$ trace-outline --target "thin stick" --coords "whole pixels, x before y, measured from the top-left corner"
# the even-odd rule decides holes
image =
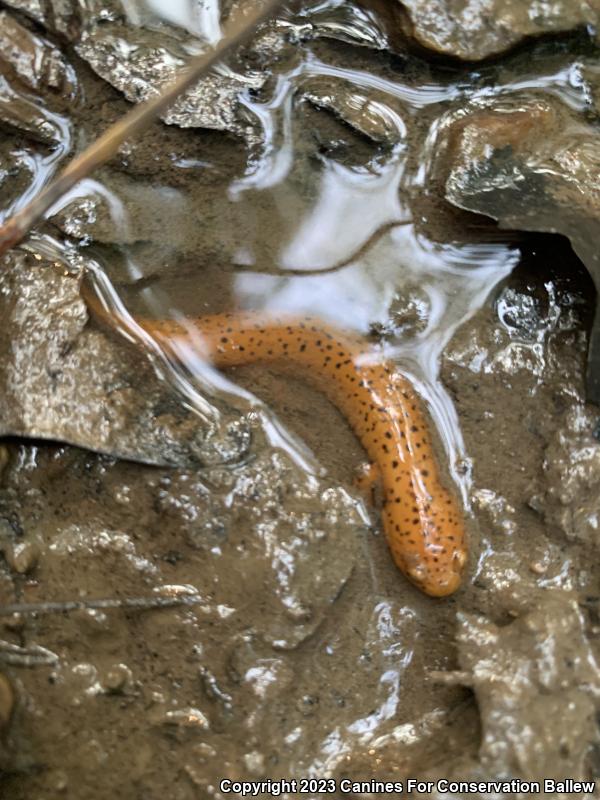
[[[115,599],[105,599],[74,601],[33,603],[22,603],[0,606],[0,617],[11,616],[15,614],[41,614],[62,613],[80,610],[125,609],[138,609],[138,610],[173,607],[185,605],[196,605],[207,600],[199,595],[187,594],[182,595]]]
[[[52,206],[80,180],[108,161],[125,141],[144,130],[162,112],[172,105],[174,101],[227,53],[246,39],[260,23],[270,17],[283,0],[266,0],[263,4],[256,7],[246,16],[228,25],[222,38],[212,50],[194,58],[181,72],[178,78],[160,94],[136,106],[120,120],[109,128],[101,137],[76,158],[44,189],[26,206],[0,227],[0,256],[12,247],[19,243]]]

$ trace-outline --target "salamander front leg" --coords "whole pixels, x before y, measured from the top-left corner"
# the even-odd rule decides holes
[[[369,463],[365,462],[357,470],[353,483],[368,503],[376,508],[381,508],[383,501],[383,492],[381,472],[379,466],[375,463]]]

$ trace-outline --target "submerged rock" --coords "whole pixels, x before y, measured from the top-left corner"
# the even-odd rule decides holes
[[[182,42],[161,32],[114,23],[85,30],[76,46],[77,53],[87,61],[97,74],[123,93],[131,102],[139,102],[157,94],[173,80],[189,59],[192,42]],[[238,95],[243,90],[260,88],[267,79],[266,73],[251,71],[244,74],[225,68],[202,78],[196,85],[181,96],[163,117],[164,121],[184,127],[203,127],[230,131],[241,134],[243,127],[238,112]]]
[[[402,35],[414,39],[419,45],[442,54],[472,61],[479,60],[504,52],[529,37],[547,34],[561,34],[587,26],[597,26],[600,20],[600,2],[593,0],[582,3],[577,0],[555,0],[545,3],[528,0],[403,0],[360,0],[363,5],[374,10],[382,16],[389,39],[401,47]]]
[[[208,39],[192,35],[182,29],[139,14],[136,5],[92,2],[79,7],[59,0],[41,4],[34,0],[12,0],[8,5],[27,14],[52,32],[61,34],[72,42],[77,52],[98,75],[124,94],[130,102],[139,102],[157,94],[172,81],[192,55],[201,52],[215,35],[215,31],[202,31]],[[229,131],[242,136],[247,122],[238,100],[241,91],[261,89],[270,75],[263,62],[269,59],[271,52],[279,49],[282,38],[276,31],[271,31],[271,36],[257,37],[254,41],[250,60],[258,62],[256,69],[241,61],[238,68],[222,65],[209,73],[179,98],[162,117],[167,123],[187,127],[202,127]],[[0,37],[0,57],[2,52]]]
[[[110,0],[106,2],[98,0],[91,0],[83,5],[64,0],[7,0],[6,5],[24,13],[53,33],[57,33],[71,40],[76,39],[87,19],[109,19],[123,14],[123,8],[119,0]]]
[[[376,142],[394,146],[406,137],[407,128],[404,117],[408,115],[407,106],[384,92],[371,88],[361,88],[348,82],[326,76],[319,76],[305,80],[302,90],[303,96],[318,108],[331,110],[337,117],[360,133]]]
[[[449,165],[446,181],[446,198],[461,208],[495,218],[503,228],[564,234],[569,238],[575,251],[590,273],[598,290],[600,286],[600,256],[597,246],[600,229],[600,146],[596,129],[557,101],[539,97],[516,97],[496,101],[492,107],[468,111],[446,122],[446,145],[444,154],[438,156],[438,165],[445,161]],[[600,316],[597,312],[589,344],[587,385],[589,400],[600,404]]]
[[[88,326],[88,313],[79,293],[80,276],[67,273],[65,263],[49,261],[34,249],[34,254],[12,251],[4,257],[0,274],[0,307],[4,322],[0,339],[0,389],[5,400],[0,413],[1,435],[23,436],[62,441],[117,456],[151,463],[173,465],[197,462],[219,463],[238,460],[249,445],[249,428],[232,411],[218,410],[195,396],[191,387],[183,403],[182,383],[169,385],[155,373],[149,361],[140,360],[138,349],[130,350],[118,337],[114,340]]]
[[[64,112],[64,103],[77,97],[78,88],[77,77],[67,58],[50,41],[32,32],[5,12],[0,12],[0,124],[7,132],[0,142],[0,186],[2,190],[2,208],[0,216],[11,213],[33,196],[47,182],[61,160],[69,152],[72,143],[73,129],[71,121]]]
[[[74,71],[61,51],[44,38],[31,32],[5,12],[0,12],[0,65],[7,68],[31,89],[37,91],[43,88],[49,88],[66,96],[73,96],[76,89],[76,79]]]
[[[0,73],[0,123],[18,132],[22,132],[35,141],[52,146],[61,145],[66,138],[65,129],[69,126],[65,119],[53,113],[32,98],[27,97],[15,84]]]

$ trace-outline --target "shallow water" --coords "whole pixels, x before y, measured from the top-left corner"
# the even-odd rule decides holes
[[[548,95],[578,114],[589,108],[577,45],[548,47],[524,66],[520,54],[475,69],[409,55],[390,58],[377,17],[330,0],[278,21],[287,37],[264,88],[241,96],[245,139],[157,126],[53,208],[52,219],[24,246],[52,276],[45,291],[65,299],[50,315],[57,329],[79,309],[72,282],[82,268],[105,305],[120,315],[121,337],[92,315],[63,350],[83,341],[98,363],[90,374],[83,359],[73,370],[83,402],[115,353],[133,377],[125,392],[155,392],[141,354],[146,348],[162,387],[203,426],[217,429],[230,412],[244,432],[231,445],[199,446],[202,466],[157,469],[55,444],[11,442],[1,492],[4,602],[200,593],[202,606],[141,613],[110,611],[13,619],[5,631],[16,693],[22,698],[12,729],[7,784],[10,797],[43,797],[66,787],[73,797],[103,797],[119,788],[125,798],[215,796],[218,777],[375,776],[487,777],[517,774],[533,780],[553,769],[588,775],[598,734],[592,716],[600,686],[592,608],[599,580],[591,565],[595,544],[580,533],[594,528],[597,445],[590,439],[595,411],[585,408],[582,390],[590,283],[565,241],[499,231],[490,220],[459,212],[441,199],[438,158],[448,127],[474,111]],[[472,553],[464,590],[443,604],[418,594],[391,565],[376,512],[351,486],[364,454],[342,417],[298,375],[251,365],[221,374],[201,358],[202,341],[189,319],[235,309],[313,316],[365,337],[365,353],[374,341],[413,383],[428,407],[440,459],[466,510]],[[75,146],[79,148],[127,106],[68,49],[84,93],[51,147],[9,141],[3,157],[28,167],[27,187],[2,210],[5,217],[51,176]],[[186,326],[191,341],[164,351],[135,321],[140,317],[173,318]],[[185,4],[170,5],[167,18],[212,41],[219,35],[212,3],[184,20]],[[28,265],[13,265],[15,278],[2,292],[44,316],[43,286],[17,293]],[[158,7],[127,3],[128,19],[159,29]],[[122,455],[103,440],[78,439],[59,428],[52,438]],[[47,647],[52,665],[27,670],[27,644]],[[485,679],[486,641],[493,641],[499,661],[488,685]],[[522,692],[516,708],[496,686],[504,680]],[[17,354],[27,334],[22,324],[7,327]],[[561,738],[562,716],[574,707],[569,748]],[[514,747],[493,748],[508,738],[500,716],[517,729]],[[574,674],[562,650],[575,652],[588,671]],[[44,730],[61,729],[65,744],[56,747]],[[17,570],[23,545],[29,546],[29,568]],[[39,105],[50,116],[51,95]],[[544,719],[544,693],[553,699]],[[140,444],[139,461],[152,461]]]
[[[385,77],[386,69],[344,66],[357,60],[356,53],[334,50],[338,63],[326,63],[308,47],[292,71],[278,75],[273,91],[259,101],[244,98],[256,144],[244,174],[216,183],[208,196],[196,190],[188,172],[185,191],[153,186],[144,190],[144,212],[150,220],[176,216],[174,224],[161,229],[153,243],[171,253],[166,271],[172,272],[179,251],[190,252],[195,242],[210,251],[218,248],[221,270],[205,263],[191,268],[189,277],[156,274],[154,265],[139,262],[135,246],[120,246],[127,281],[152,277],[152,286],[144,286],[137,308],[158,317],[184,317],[228,309],[284,312],[292,316],[313,315],[339,328],[367,334],[377,329],[385,333],[386,352],[416,384],[428,405],[447,454],[451,472],[466,502],[469,495],[468,472],[462,468],[468,459],[453,405],[439,378],[440,355],[458,327],[476,313],[518,262],[518,252],[505,236],[488,229],[483,238],[449,222],[434,238],[427,234],[428,218],[417,203],[428,190],[439,131],[469,108],[485,107],[505,95],[525,96],[528,91],[549,92],[579,111],[586,105],[585,92],[577,81],[578,63],[516,80],[497,83],[495,68],[476,76],[470,86],[463,78],[422,85]],[[325,78],[325,95],[339,99],[341,119],[358,129],[358,136],[329,120],[323,123],[305,108]],[[125,240],[138,236],[116,188],[113,192],[109,179],[101,190],[109,204],[112,223],[124,231]],[[173,154],[173,166],[194,173],[206,170],[220,171],[219,163],[181,161]],[[208,292],[199,284],[201,271],[215,273]],[[78,196],[99,194],[97,186],[78,188]],[[356,34],[341,23],[336,30],[349,40]],[[394,319],[399,311],[410,319],[399,326]],[[144,230],[144,240],[151,245],[154,239]],[[357,137],[366,131],[375,141]],[[376,140],[383,128],[385,140]],[[318,106],[327,104],[319,94]]]

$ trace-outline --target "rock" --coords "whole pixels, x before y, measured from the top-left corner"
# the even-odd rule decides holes
[[[52,32],[60,35],[70,40],[76,39],[87,20],[106,20],[123,17],[123,9],[118,0],[107,0],[106,2],[98,0],[91,0],[83,5],[73,3],[69,0],[8,0],[6,5],[26,14],[34,20]]]
[[[600,2],[593,0],[582,2],[575,0],[555,0],[549,3],[540,3],[535,0],[401,0],[361,0],[362,5],[375,11],[383,20],[383,26],[391,42],[401,51],[405,49],[403,38],[407,36],[423,47],[444,55],[470,61],[477,61],[506,51],[529,37],[570,32],[586,26],[598,26],[600,19]]]
[[[387,94],[376,89],[365,87],[362,91],[354,84],[327,76],[318,76],[305,81],[302,92],[303,96],[318,108],[331,110],[337,117],[360,133],[376,142],[394,146],[406,138],[406,124],[403,117],[410,115],[406,105]]]
[[[0,74],[0,122],[17,131],[22,132],[35,141],[47,145],[53,146],[63,144],[66,138],[65,133],[69,126],[66,120],[48,110],[22,93],[18,87],[4,76]]]
[[[78,54],[87,61],[97,74],[123,93],[130,102],[139,102],[157,94],[161,89],[172,82],[177,74],[189,59],[190,53],[185,44],[164,34],[114,23],[103,25],[84,31],[76,47]],[[181,96],[163,116],[165,122],[183,127],[204,127],[242,134],[243,126],[238,111],[238,95],[243,90],[260,88],[266,80],[266,74],[257,72],[239,73],[228,69],[226,73],[212,73],[204,77],[191,89]]]
[[[0,307],[4,322],[0,339],[0,387],[5,401],[0,412],[1,435],[23,436],[62,441],[116,456],[157,464],[178,465],[202,462],[216,464],[237,460],[249,445],[249,428],[231,411],[223,410],[222,423],[214,424],[219,412],[193,393],[183,403],[180,391],[161,380],[149,362],[140,357],[139,345],[131,351],[124,343],[88,326],[88,313],[79,293],[80,274],[73,273],[57,251],[54,263],[39,254],[12,251],[4,257],[0,274]],[[204,407],[200,415],[185,405],[190,401]]]
[[[7,12],[0,12],[0,64],[9,69],[32,90],[37,91],[43,88],[49,88],[68,97],[73,97],[76,90],[76,77],[73,69],[59,49],[42,37],[33,33],[15,20]]]
[[[207,20],[203,36],[194,36],[181,28],[161,22],[158,18],[146,12],[140,15],[137,4],[101,3],[94,0],[79,7],[64,0],[53,0],[43,4],[35,0],[12,0],[7,5],[25,13],[52,32],[60,34],[71,41],[80,57],[86,61],[96,73],[125,95],[132,102],[139,102],[155,95],[172,80],[193,54],[198,53],[219,34]],[[270,76],[266,64],[282,48],[283,36],[276,29],[266,26],[267,36],[258,35],[254,39],[249,59],[233,66],[212,71],[179,98],[162,117],[167,123],[187,127],[205,127],[243,135],[248,124],[244,111],[239,107],[238,96],[245,90],[259,90]],[[0,57],[2,53],[2,38],[0,38]],[[257,62],[254,69],[249,62]]]
[[[495,101],[491,107],[461,114],[446,122],[445,145],[439,144],[437,167],[447,164],[446,199],[461,208],[495,218],[502,228],[559,233],[567,237],[600,289],[600,256],[596,245],[600,230],[600,144],[595,127],[584,121],[559,102],[546,98],[523,95]],[[587,386],[589,400],[600,404],[600,316],[597,312],[589,344]]]

